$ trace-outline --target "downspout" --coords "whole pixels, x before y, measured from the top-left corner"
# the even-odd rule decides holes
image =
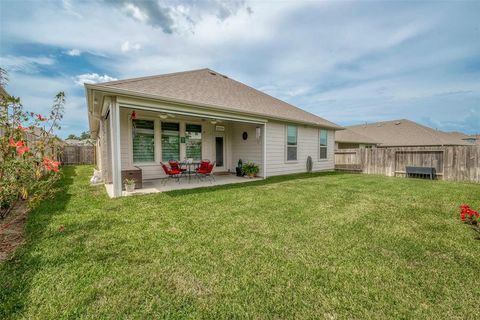
[[[267,158],[266,160],[267,152],[267,123],[264,123],[264,127],[263,142],[263,178],[266,179],[267,177]]]

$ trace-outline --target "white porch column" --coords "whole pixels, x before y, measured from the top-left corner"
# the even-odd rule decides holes
[[[267,138],[267,124],[265,121],[264,125],[263,142],[263,178],[266,179],[267,177]]]
[[[120,139],[120,109],[116,97],[113,97],[110,104],[110,124],[111,146],[112,164],[111,162],[112,170],[113,197],[118,197],[122,195],[121,167]]]

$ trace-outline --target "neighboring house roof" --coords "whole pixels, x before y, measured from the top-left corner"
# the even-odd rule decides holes
[[[91,139],[78,140],[76,139],[65,139],[64,142],[65,144],[70,145],[86,146],[90,145],[94,145],[94,141]]]
[[[322,126],[339,130],[341,127],[331,122],[264,93],[210,69],[201,69],[190,71],[115,81],[86,86],[93,87],[99,90],[103,88],[112,88],[125,90],[133,94],[153,96],[169,101],[186,103],[192,105],[207,106],[227,111],[244,113],[289,121],[294,121]]]
[[[476,134],[478,135],[473,135],[469,136],[470,138],[475,140],[475,144],[478,145],[480,145],[480,134]]]
[[[345,143],[351,143],[372,144],[377,144],[379,143],[375,140],[371,138],[346,128],[347,129],[343,130],[336,131],[335,136],[335,140],[336,142]]]
[[[406,119],[395,120],[352,126],[348,126],[347,129],[359,135],[367,137],[379,142],[381,146],[428,146],[451,145],[472,145],[468,141],[464,140],[467,135],[456,132],[453,133],[436,130]]]

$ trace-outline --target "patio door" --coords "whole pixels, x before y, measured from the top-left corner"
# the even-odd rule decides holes
[[[216,171],[225,171],[225,137],[222,135],[218,135],[218,133],[215,137],[215,155],[216,167]]]

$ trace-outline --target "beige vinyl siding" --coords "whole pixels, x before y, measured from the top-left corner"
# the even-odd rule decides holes
[[[328,131],[328,154],[326,160],[319,160],[319,128],[298,125],[298,148],[297,161],[286,162],[286,123],[278,122],[267,122],[267,176],[306,172],[306,159],[309,154],[313,158],[313,171],[334,170],[334,141],[335,137],[333,129]],[[257,142],[256,135],[256,125],[236,122],[225,123],[219,123],[225,127],[225,170],[234,171],[240,157],[244,162],[252,161],[259,165],[260,169],[259,176],[263,176],[263,125],[258,125],[261,129],[261,138]],[[155,162],[149,163],[133,163],[132,146],[132,130],[130,118],[130,109],[121,109],[120,121],[121,125],[120,133],[121,151],[121,162],[122,168],[128,168],[134,165],[142,168],[143,179],[152,179],[165,177],[160,165],[161,155],[161,119],[155,114],[147,112],[137,111],[137,118],[153,119],[155,123]],[[215,126],[208,121],[202,121],[198,119],[174,119],[164,121],[175,121],[180,122],[180,133],[184,135],[186,123],[200,123],[202,127],[202,159],[215,160]],[[105,155],[107,160],[103,169],[111,167],[109,155]],[[185,157],[185,146],[181,143],[181,157]],[[245,130],[248,134],[248,138],[245,142],[241,136]],[[105,120],[105,131],[109,133],[109,121]],[[101,153],[110,152],[110,148],[103,148]],[[111,173],[107,173],[109,181],[111,181]]]
[[[202,127],[202,158],[207,159],[214,160],[214,125],[207,121],[201,121],[201,119],[166,119],[164,120],[158,117],[158,113],[147,112],[136,110],[137,118],[154,120],[155,124],[155,161],[151,163],[134,163],[132,151],[132,127],[130,118],[131,110],[122,108],[120,116],[121,152],[121,162],[122,168],[128,168],[132,166],[136,166],[142,169],[142,175],[143,179],[156,179],[165,177],[163,170],[160,164],[162,158],[161,141],[161,122],[180,122],[180,135],[184,137],[186,124],[200,124]],[[180,144],[180,156],[182,160],[186,153],[185,144]]]
[[[231,168],[234,170],[238,163],[238,159],[242,159],[243,163],[249,162],[253,162],[258,165],[260,168],[259,176],[263,176],[263,125],[257,125],[262,129],[262,134],[259,140],[256,139],[256,125],[236,123],[232,125],[232,138],[231,140],[232,156]],[[242,136],[243,132],[247,132],[248,136],[248,140],[243,140]]]
[[[297,161],[286,161],[286,127],[287,123],[275,122],[269,122],[267,125],[267,175],[270,176],[306,172],[306,158],[311,155],[313,162],[313,171],[334,170],[334,130],[328,130],[328,140],[327,159],[323,160],[319,160],[319,128],[300,125],[297,126],[298,130],[297,141],[298,150],[297,151]]]

